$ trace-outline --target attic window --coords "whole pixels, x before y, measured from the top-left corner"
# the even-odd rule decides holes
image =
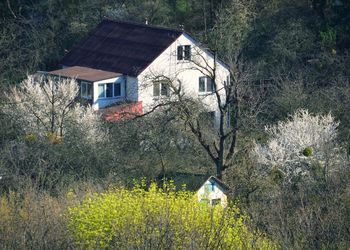
[[[180,60],[191,60],[191,46],[189,45],[181,45],[177,47],[177,59]]]
[[[214,190],[214,183],[207,183],[209,184],[205,184],[205,188],[206,192],[213,192]]]

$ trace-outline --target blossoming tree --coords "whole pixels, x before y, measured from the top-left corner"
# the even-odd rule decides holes
[[[339,124],[331,114],[325,115],[312,115],[307,110],[299,109],[285,121],[281,121],[274,125],[265,127],[269,139],[266,144],[256,144],[254,150],[254,154],[260,164],[266,166],[268,170],[277,169],[289,180],[296,175],[309,176],[313,165],[320,166],[325,177],[329,173],[335,170],[340,166],[342,155],[340,146],[337,141],[337,128]]]

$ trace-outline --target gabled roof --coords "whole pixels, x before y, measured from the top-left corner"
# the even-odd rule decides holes
[[[223,192],[225,193],[229,191],[230,189],[226,184],[221,181],[221,180],[214,176],[210,176],[207,180],[207,181],[212,182],[214,182],[218,184],[218,186],[220,186],[221,187]]]
[[[183,33],[183,31],[146,25],[120,21],[104,20],[82,40],[72,48],[70,52],[62,59],[61,64],[65,66],[80,66],[107,71],[116,72],[132,76],[136,76],[144,70],[150,64]]]
[[[86,67],[76,66],[72,66],[74,67],[69,67],[61,69],[48,72],[49,74],[54,75],[66,77],[70,78],[74,78],[79,80],[83,80],[93,82],[108,79],[117,77],[122,75],[122,74],[114,72],[107,71],[94,69]]]

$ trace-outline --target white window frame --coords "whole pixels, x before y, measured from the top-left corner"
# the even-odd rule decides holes
[[[111,82],[103,83],[99,83],[97,87],[97,98],[100,99],[106,99],[117,98],[122,97],[122,82],[118,81],[116,82]],[[108,97],[106,96],[107,94],[107,86],[108,84],[112,84],[112,96]],[[115,95],[115,86],[118,84],[120,87],[120,95]],[[104,96],[102,97],[100,97],[99,87],[102,86],[103,86],[103,90]]]
[[[198,83],[198,90],[199,94],[203,94],[214,93],[215,91],[215,89],[214,80],[207,76],[201,76],[200,78],[199,76]],[[200,86],[202,78],[204,81],[204,90],[205,91],[201,90]],[[210,90],[208,90],[208,81],[210,80],[212,85],[212,89]]]
[[[153,97],[156,98],[165,98],[170,97],[170,89],[169,85],[166,81],[158,80],[157,81],[153,81]],[[167,89],[167,93],[165,94],[166,95],[162,94],[162,87],[165,87]],[[157,84],[158,86],[158,95],[155,95],[155,90]]]
[[[178,44],[176,53],[177,59],[177,61],[190,61],[192,56],[192,46],[190,45],[179,45]],[[189,48],[189,55],[187,58],[186,55],[186,48]],[[179,49],[181,46],[181,58],[179,58]]]

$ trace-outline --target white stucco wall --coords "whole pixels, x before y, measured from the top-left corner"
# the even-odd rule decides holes
[[[139,95],[138,91],[139,91],[138,83],[138,79],[136,77],[132,77],[128,76],[126,78],[126,98],[128,101],[132,101],[136,102],[139,101]]]
[[[207,64],[213,67],[214,65],[214,59],[212,55],[203,51],[188,35],[183,34],[173,43],[140,74],[138,78],[139,84],[139,101],[143,102],[144,111],[151,109],[156,104],[159,99],[153,96],[153,87],[152,78],[163,75],[171,78],[172,79],[178,79],[182,84],[182,88],[185,94],[201,100],[207,107],[207,111],[217,111],[217,100],[214,94],[210,95],[201,93],[199,91],[199,77],[208,75],[200,71],[194,62],[183,60],[184,61],[177,60],[177,47],[180,45],[191,45],[191,54],[192,60],[203,66]],[[224,80],[226,82],[229,72],[222,63],[217,61],[216,66],[216,80],[217,88],[222,89]],[[223,89],[220,94],[224,94]]]
[[[206,75],[205,73],[200,71],[194,62],[199,63],[203,66],[207,65],[214,66],[214,60],[213,56],[197,46],[196,42],[188,35],[183,34],[174,42],[146,68],[138,77],[124,76],[98,81],[93,83],[93,109],[97,110],[117,102],[126,101],[142,101],[143,105],[143,111],[146,112],[159,102],[160,98],[153,96],[153,79],[157,76],[166,76],[180,81],[182,85],[182,89],[185,94],[202,101],[205,105],[208,111],[217,111],[217,100],[214,94],[199,92],[199,78]],[[114,82],[122,80],[122,96],[117,98],[98,98],[98,84]],[[229,72],[221,62],[217,61],[216,66],[216,82],[218,90],[223,88],[223,82],[227,80]],[[180,45],[191,45],[191,61],[181,60],[177,60],[177,47]],[[222,89],[220,94],[224,94]]]
[[[220,199],[221,201],[221,203],[220,204],[225,207],[226,205],[227,207],[227,195],[223,192],[221,188],[216,182],[207,180],[201,187],[197,192],[197,197],[199,202],[203,200],[209,200],[209,204],[211,204],[211,201],[216,199]],[[211,186],[213,186],[213,190],[208,190],[208,185]]]

